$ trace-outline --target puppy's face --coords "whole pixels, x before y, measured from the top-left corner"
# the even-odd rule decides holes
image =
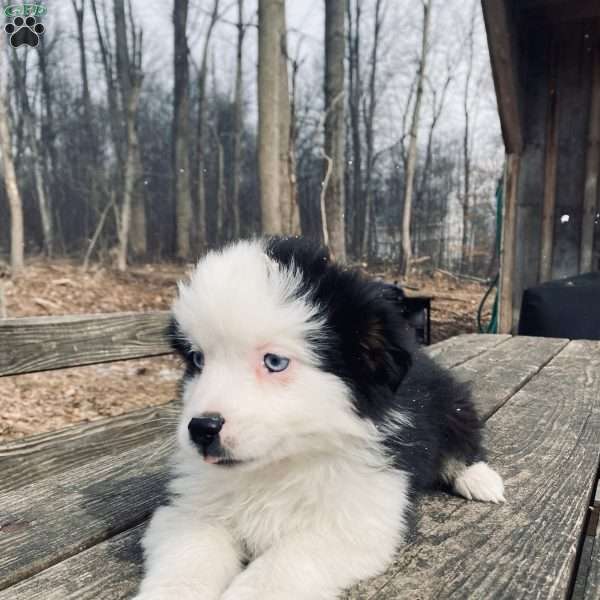
[[[374,434],[372,423],[361,416],[359,397],[365,396],[356,378],[372,375],[371,386],[388,385],[387,374],[375,371],[389,368],[381,362],[388,359],[383,324],[376,315],[363,314],[358,325],[339,323],[340,312],[345,313],[348,307],[334,305],[342,299],[319,292],[330,268],[326,255],[312,256],[307,266],[305,255],[294,256],[292,241],[268,242],[241,242],[218,253],[211,253],[201,260],[188,283],[180,285],[179,296],[174,305],[173,342],[187,364],[183,388],[183,409],[177,440],[184,451],[218,468],[243,464],[259,464],[303,453],[328,451]],[[368,324],[368,331],[360,331],[363,316]],[[340,327],[350,331],[336,331]]]

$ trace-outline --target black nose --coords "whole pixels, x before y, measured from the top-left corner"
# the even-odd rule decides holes
[[[213,413],[207,413],[202,416],[191,419],[188,425],[188,431],[193,442],[199,446],[206,447],[217,437],[226,420],[219,414]]]

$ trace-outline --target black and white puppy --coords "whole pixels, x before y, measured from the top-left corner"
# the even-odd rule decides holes
[[[465,498],[496,502],[504,501],[502,478],[486,464],[481,442],[481,426],[467,389],[416,348],[395,295],[385,285],[331,263],[326,251],[301,239],[272,239],[240,242],[202,258],[187,283],[181,283],[173,309],[173,344],[187,363],[175,471],[170,487],[170,503],[156,510],[143,540],[147,568],[137,600],[332,600],[347,586],[385,570],[403,539],[414,492],[443,482]]]

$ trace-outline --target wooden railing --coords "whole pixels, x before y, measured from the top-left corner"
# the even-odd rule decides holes
[[[171,352],[166,336],[170,313],[166,312],[124,313],[5,319],[0,321],[0,377],[5,376],[139,358],[163,355]]]

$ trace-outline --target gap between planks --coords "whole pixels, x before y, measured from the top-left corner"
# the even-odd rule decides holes
[[[19,580],[24,590],[29,582],[36,587],[39,575],[51,569],[58,569],[60,564],[71,557],[73,561],[86,560],[80,553],[84,550],[109,542],[117,524],[121,530],[126,530],[143,520],[157,503],[155,491],[166,480],[166,475],[156,463],[150,470],[159,480],[154,488],[150,487],[140,494],[139,482],[130,482],[123,474],[133,470],[140,472],[139,459],[150,449],[146,446],[134,449],[115,459],[98,461],[57,477],[49,478],[6,496],[3,503],[5,507],[14,507],[17,502],[22,506],[14,515],[17,526],[40,511],[50,509],[54,519],[64,508],[64,504],[69,505],[69,526],[82,520],[85,527],[78,528],[97,532],[84,539],[73,537],[60,544],[61,555],[49,553],[47,548],[39,544],[39,539],[55,540],[63,535],[73,535],[68,528],[58,531],[49,531],[46,523],[31,533],[34,543],[30,544],[22,538],[16,547],[13,539],[5,550],[13,555],[13,576],[3,580],[3,585],[13,585],[7,590],[14,591],[14,586]],[[475,393],[488,398],[484,405],[492,408],[512,394],[525,378],[530,379],[532,370],[539,369],[546,361],[547,354],[556,354],[567,342],[559,340],[544,340],[528,338],[508,338],[485,341],[490,345],[486,350],[478,350],[475,356],[465,362],[459,362],[459,368],[454,370],[467,379],[479,369],[484,369],[490,374],[474,383]],[[89,497],[89,501],[104,504],[103,492],[111,503],[117,493],[133,500],[133,505],[121,503],[118,515],[112,515],[111,528],[101,519],[93,519],[94,511],[79,502],[83,491],[84,498]],[[47,498],[43,493],[40,497],[39,485],[47,486],[49,498],[56,498],[57,483],[62,492],[61,501],[55,506],[47,506]],[[513,381],[506,378],[507,364],[501,361],[502,356],[508,356],[512,360],[519,359],[519,368],[512,371]],[[496,377],[500,388],[504,389],[503,394],[491,393],[489,377]],[[462,346],[480,344],[483,339],[465,339]],[[98,482],[101,488],[96,491],[100,497],[87,494]],[[68,474],[72,491],[63,482]],[[0,600],[17,597],[0,594]],[[493,362],[501,362],[494,371]],[[27,498],[24,506],[22,495]],[[162,459],[166,452],[157,458]]]

